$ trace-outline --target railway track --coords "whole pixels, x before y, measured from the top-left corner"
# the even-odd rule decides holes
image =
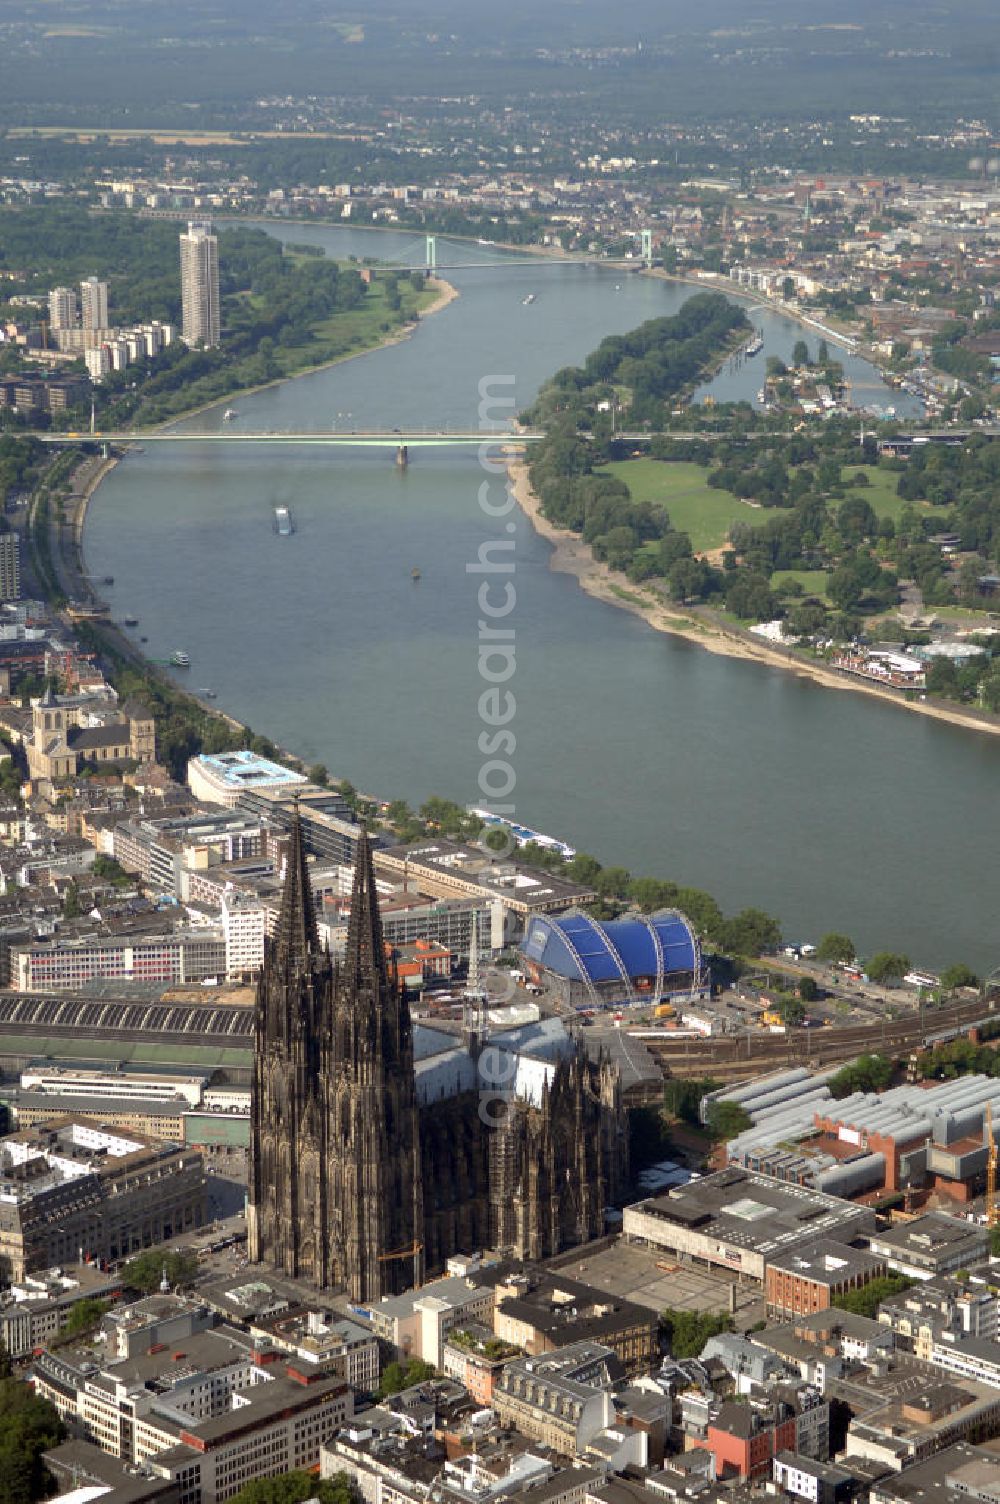
[[[734,1081],[788,1065],[804,1065],[817,1068],[844,1063],[863,1053],[897,1053],[951,1037],[997,1016],[997,1004],[994,998],[965,1001],[945,1007],[925,1008],[900,1018],[841,1028],[788,1030],[784,1035],[723,1037],[715,1040],[675,1039],[649,1031],[628,1031],[639,1036],[667,1075],[675,1077],[711,1076],[722,1081]]]

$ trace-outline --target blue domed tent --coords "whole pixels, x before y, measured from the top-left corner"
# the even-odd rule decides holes
[[[581,913],[531,919],[521,949],[529,970],[537,979],[560,991],[565,999],[576,1007],[651,1004],[671,997],[704,995],[709,989],[709,980],[703,969],[700,943],[688,919],[678,911],[666,910],[650,916],[639,916],[603,923]]]

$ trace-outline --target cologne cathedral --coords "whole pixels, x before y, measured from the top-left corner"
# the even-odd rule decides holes
[[[335,962],[319,940],[301,829],[295,821],[278,926],[268,946],[256,996],[248,1225],[250,1258],[321,1288],[342,1288],[357,1303],[368,1303],[424,1282],[455,1253],[490,1248],[526,1260],[543,1259],[604,1233],[604,1207],[619,1202],[627,1173],[627,1127],[617,1069],[604,1060],[593,1063],[556,1018],[489,1036],[481,1022],[458,1037],[430,1027],[412,1026],[408,1004],[384,944],[368,836],[360,838],[345,957]]]

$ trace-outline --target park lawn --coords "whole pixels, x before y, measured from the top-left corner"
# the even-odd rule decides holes
[[[407,279],[399,279],[403,318],[387,308],[383,284],[375,277],[359,308],[340,313],[311,325],[312,340],[299,346],[275,345],[274,356],[284,375],[290,375],[303,368],[336,359],[346,354],[377,346],[386,334],[416,316],[436,298],[438,290],[424,288],[417,292]]]
[[[868,466],[845,466],[842,471],[847,496],[857,495],[867,500],[879,518],[889,517],[897,522],[906,506],[912,506],[917,512],[936,517],[944,517],[948,509],[936,508],[921,502],[909,502],[898,496],[896,488],[900,472]],[[870,483],[866,486],[851,486],[851,478],[858,473],[865,473]]]
[[[775,589],[784,582],[795,581],[803,586],[804,598],[815,597],[827,603],[826,589],[828,580],[828,572],[824,570],[798,570],[790,569],[774,571],[770,581],[771,588]]]
[[[635,459],[610,463],[603,469],[624,481],[635,501],[647,501],[665,506],[673,528],[688,533],[694,551],[698,553],[720,548],[727,543],[730,526],[737,521],[759,526],[773,516],[788,515],[787,509],[753,507],[726,491],[709,487],[705,481],[709,470],[692,462]]]

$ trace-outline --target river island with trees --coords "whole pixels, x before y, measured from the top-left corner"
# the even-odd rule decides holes
[[[557,372],[522,418],[547,433],[530,454],[529,481],[543,519],[582,538],[597,562],[623,578],[611,591],[623,604],[660,613],[659,626],[740,633],[768,623],[768,642],[790,662],[840,668],[847,653],[859,658],[874,644],[927,659],[912,687],[992,716],[1000,710],[1000,615],[1000,450],[985,433],[972,432],[961,444],[918,443],[905,454],[859,429],[857,419],[843,414],[809,425],[740,404],[719,407],[679,405],[714,355],[717,361],[740,324],[720,294],[698,294],[672,319],[653,320],[627,335],[608,338],[581,365]],[[796,350],[798,373],[835,381],[836,367],[823,343],[815,353],[801,340]]]

